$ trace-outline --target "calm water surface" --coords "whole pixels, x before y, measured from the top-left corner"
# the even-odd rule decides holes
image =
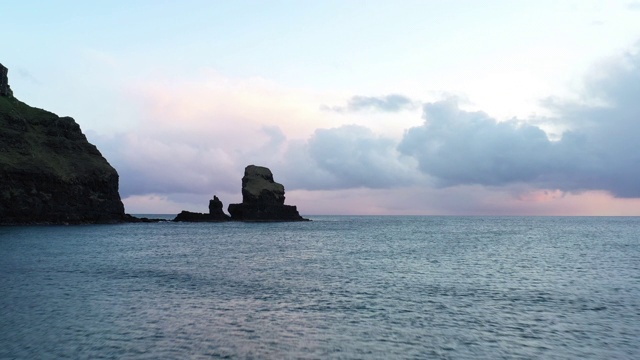
[[[479,358],[640,359],[640,218],[428,217],[312,217],[313,223],[168,223],[88,226],[0,227],[0,359],[62,358],[355,358],[475,359]]]

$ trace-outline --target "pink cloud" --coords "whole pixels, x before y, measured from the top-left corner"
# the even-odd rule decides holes
[[[534,190],[529,194],[516,197],[510,189],[492,189],[479,186],[462,186],[453,188],[439,189],[423,187],[413,187],[394,189],[367,189],[320,191],[312,191],[298,190],[287,193],[287,201],[298,205],[299,211],[304,214],[379,215],[501,215],[560,216],[640,216],[640,199],[624,199],[616,198],[605,192],[593,191],[578,194],[564,193],[554,190],[547,191],[541,190]]]

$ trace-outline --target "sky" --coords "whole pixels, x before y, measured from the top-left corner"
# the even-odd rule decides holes
[[[16,97],[30,105],[75,118],[88,138],[120,174],[120,193],[128,214],[171,214],[185,210],[207,212],[208,200],[216,194],[225,204],[241,202],[241,180],[245,166],[252,164],[269,167],[286,190],[287,204],[297,205],[301,215],[640,215],[640,1],[545,0],[359,1],[214,1],[204,0],[16,1],[0,0],[0,14],[5,34],[0,42],[0,63],[9,68],[9,81]]]

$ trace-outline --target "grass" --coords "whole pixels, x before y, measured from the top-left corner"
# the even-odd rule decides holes
[[[0,171],[11,172],[15,171],[33,173],[48,173],[53,174],[64,181],[70,181],[77,177],[92,174],[109,174],[115,171],[101,155],[97,149],[87,141],[79,126],[73,119],[66,117],[60,117],[48,111],[32,107],[14,98],[0,97]]]

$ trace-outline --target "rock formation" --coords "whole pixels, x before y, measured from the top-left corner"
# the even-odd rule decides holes
[[[268,168],[253,165],[249,165],[245,169],[244,175],[242,179],[242,188],[243,202],[240,204],[230,204],[228,210],[232,220],[249,221],[301,221],[308,220],[301,217],[298,212],[296,206],[288,205],[284,205],[285,197],[284,185],[274,182],[272,173]]]
[[[71,117],[60,117],[50,112],[29,106],[15,98],[9,86],[7,76],[7,68],[0,66],[0,224],[43,223],[106,223],[126,221],[134,221],[132,217],[126,216],[118,191],[118,175],[116,171],[101,154],[95,146],[89,143],[76,122]]]
[[[243,202],[239,204],[230,204],[228,210],[231,216],[224,214],[222,202],[215,196],[209,203],[209,214],[184,211],[177,215],[174,221],[193,222],[235,221],[309,221],[299,215],[296,206],[284,205],[285,198],[284,186],[274,181],[272,173],[268,168],[252,165],[245,167],[244,177],[242,179],[242,188]]]
[[[0,65],[0,96],[5,97],[11,97],[14,95],[13,94],[8,83],[8,69],[1,64]]]
[[[187,222],[212,222],[227,221],[231,218],[223,212],[223,204],[215,194],[213,199],[209,201],[209,212],[208,214],[185,211],[184,210],[179,214],[175,217],[174,221]]]

